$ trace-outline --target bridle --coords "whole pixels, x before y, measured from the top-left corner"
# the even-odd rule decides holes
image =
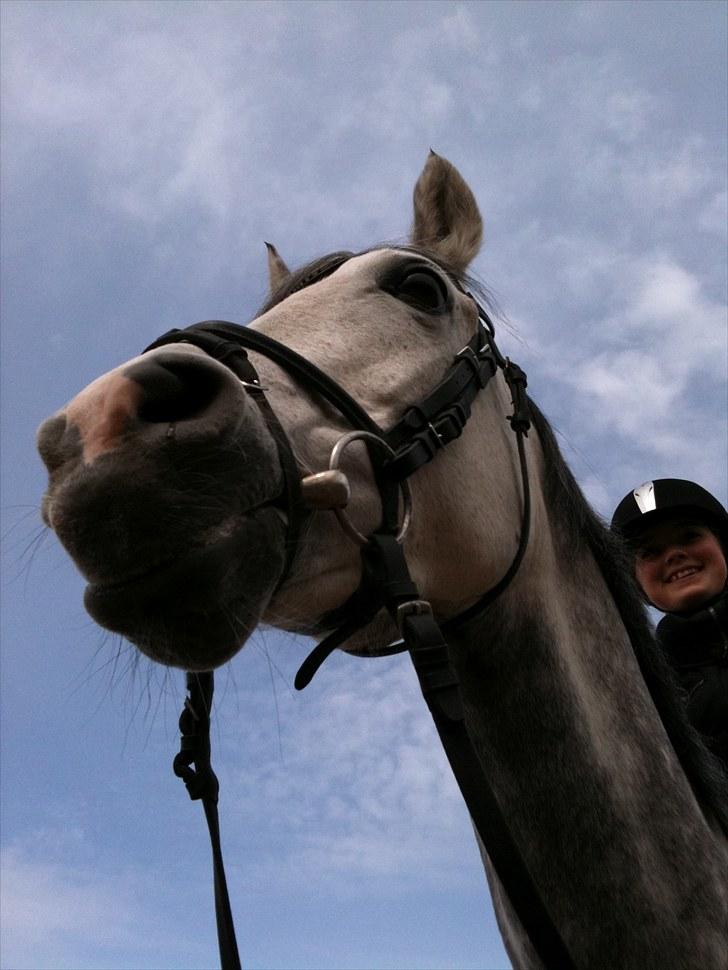
[[[515,577],[527,548],[530,525],[530,492],[524,439],[530,426],[526,373],[497,350],[493,320],[468,292],[478,310],[476,333],[454,358],[442,379],[422,401],[409,407],[391,429],[384,431],[344,388],[309,360],[264,333],[216,319],[166,333],[143,351],[181,342],[192,344],[230,368],[258,407],[277,447],[284,483],[281,499],[287,514],[286,560],[278,588],[289,575],[307,514],[300,475],[288,437],[268,400],[247,350],[259,353],[278,364],[305,389],[327,400],[354,429],[336,442],[326,472],[332,484],[343,482],[339,466],[342,453],[356,440],[365,443],[381,498],[382,516],[379,527],[369,537],[359,534],[342,507],[334,509],[347,535],[360,547],[362,564],[361,583],[346,602],[320,619],[318,629],[328,633],[306,658],[294,681],[298,690],[306,686],[327,657],[385,608],[396,624],[402,640],[375,651],[379,656],[408,650],[424,696],[469,811],[499,879],[523,927],[545,967],[569,968],[574,965],[514,842],[467,732],[458,681],[444,636],[478,616],[500,596]],[[500,369],[510,390],[514,413],[507,418],[516,437],[522,487],[522,523],[516,555],[500,580],[463,613],[439,623],[410,576],[402,544],[409,522],[410,509],[407,479],[460,435],[470,416],[473,401]],[[174,765],[175,773],[183,778],[191,798],[202,799],[212,843],[218,935],[222,970],[237,970],[240,965],[222,861],[217,814],[218,783],[210,764],[209,720],[213,688],[213,673],[187,673],[187,696],[180,722],[182,745]],[[340,254],[302,284],[308,286],[337,270],[352,254]],[[400,493],[404,515],[400,522]]]

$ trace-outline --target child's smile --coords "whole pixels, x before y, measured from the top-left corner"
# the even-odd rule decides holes
[[[647,530],[637,543],[635,571],[638,581],[649,600],[659,609],[665,612],[687,612],[695,609],[721,592],[728,576],[728,569],[719,541],[709,529],[697,523],[684,520],[660,523]]]

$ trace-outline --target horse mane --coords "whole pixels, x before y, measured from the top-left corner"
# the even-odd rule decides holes
[[[724,831],[728,834],[728,780],[719,760],[707,747],[698,732],[688,721],[682,688],[654,636],[643,600],[633,574],[630,554],[623,542],[608,529],[590,507],[562,455],[550,424],[538,407],[529,399],[534,427],[538,433],[545,460],[545,498],[565,532],[567,541],[572,547],[586,543],[602,573],[628,634],[643,678],[675,752],[699,802],[713,813]]]

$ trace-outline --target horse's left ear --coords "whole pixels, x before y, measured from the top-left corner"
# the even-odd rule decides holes
[[[289,269],[272,244],[266,242],[268,262],[270,292],[273,293],[291,274]]]
[[[444,158],[431,151],[428,159],[414,189],[414,222],[411,234],[411,241],[413,245],[430,250],[458,271],[464,271],[479,251],[483,232],[483,223],[474,195],[456,168]]]

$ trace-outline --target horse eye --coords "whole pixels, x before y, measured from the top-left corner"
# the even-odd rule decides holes
[[[442,312],[446,309],[449,303],[449,293],[443,281],[437,275],[421,270],[416,270],[409,273],[398,282],[395,289],[395,295],[416,307],[431,313]]]

